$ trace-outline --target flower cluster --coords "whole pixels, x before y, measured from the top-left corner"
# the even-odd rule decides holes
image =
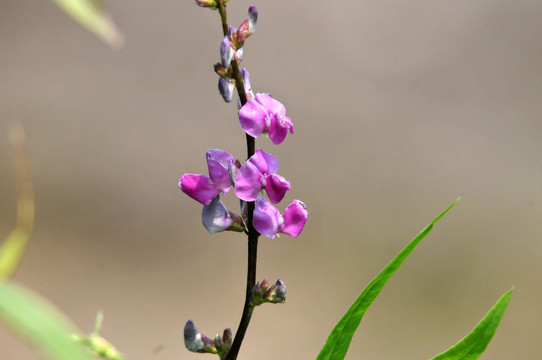
[[[208,175],[185,173],[180,179],[178,185],[183,192],[203,205],[202,220],[204,227],[211,233],[226,231],[248,232],[248,219],[251,218],[254,229],[266,237],[273,238],[280,232],[295,237],[301,233],[307,220],[308,214],[305,204],[299,200],[294,200],[282,213],[272,205],[280,203],[291,186],[285,178],[277,173],[279,166],[277,158],[259,148],[243,165],[226,151],[217,149],[207,150]],[[283,143],[289,131],[293,135],[293,122],[287,115],[284,105],[266,93],[252,93],[248,71],[244,68],[239,71],[237,65],[242,60],[244,43],[255,31],[258,15],[256,7],[252,5],[248,11],[248,15],[238,28],[230,25],[228,34],[224,37],[220,45],[220,61],[214,66],[219,78],[219,92],[226,102],[232,101],[236,80],[242,78],[244,92],[246,96],[243,107],[239,100],[239,121],[243,130],[251,137],[256,138],[263,134],[267,135],[274,144]],[[241,200],[241,214],[239,215],[227,210],[221,199],[221,195],[226,193],[234,186],[236,196]],[[216,3],[211,0],[196,0],[197,4],[203,7],[215,8]],[[247,202],[255,202],[253,215],[247,214]]]
[[[192,321],[188,321],[185,326],[184,331],[184,339],[186,348],[193,352],[218,354],[221,359],[227,354],[231,346],[233,338],[231,330],[227,327],[224,331],[222,337],[218,333],[213,340],[199,332]]]

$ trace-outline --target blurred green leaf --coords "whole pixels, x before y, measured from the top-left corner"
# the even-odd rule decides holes
[[[470,333],[455,345],[446,351],[436,356],[431,360],[475,360],[481,355],[491,340],[497,328],[510,300],[513,288],[503,295],[494,306]]]
[[[52,0],[61,8],[73,19],[89,31],[93,33],[103,41],[113,48],[117,48],[123,45],[124,39],[123,35],[117,28],[113,22],[101,0]]]
[[[91,356],[85,348],[69,337],[78,331],[63,314],[48,301],[32,291],[12,282],[0,282],[0,322],[22,340],[28,343],[50,359],[59,360],[90,360]]]
[[[26,150],[26,143],[24,130],[19,126],[10,127],[9,136],[14,152],[13,162],[17,187],[17,225],[0,247],[0,280],[5,280],[11,278],[19,266],[25,251],[28,240],[32,231],[34,220],[34,202],[33,189]]]
[[[400,252],[362,292],[358,298],[344,315],[331,332],[327,340],[317,358],[317,360],[341,360],[345,357],[353,336],[359,325],[366,311],[376,298],[386,283],[419,243],[432,229],[435,223],[443,217],[460,199],[457,199],[444,211],[438,216],[427,226]]]

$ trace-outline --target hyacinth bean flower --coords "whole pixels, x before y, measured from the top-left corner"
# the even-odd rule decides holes
[[[245,105],[240,109],[239,116],[239,120],[244,131],[251,136],[256,138],[264,133],[268,134],[274,144],[279,144],[283,142],[288,132],[294,133],[292,120],[286,116],[286,110],[283,104],[273,98],[268,94],[257,93],[256,96],[247,101]]]
[[[253,227],[261,234],[272,239],[279,233],[283,233],[296,238],[302,231],[308,218],[308,212],[304,203],[299,200],[295,200],[287,207],[282,215],[280,214],[279,210],[272,205],[263,197],[258,197],[255,202],[255,208],[253,216]]]
[[[238,171],[235,182],[235,191],[237,196],[241,199],[247,201],[255,201],[261,190],[265,189],[268,196],[271,202],[276,204],[282,200],[285,194],[290,188],[290,184],[285,178],[280,175],[276,174],[278,167],[278,162],[276,158],[260,149],[257,149],[254,155],[250,157],[247,161]]]
[[[209,176],[198,174],[184,174],[180,179],[178,185],[183,192],[192,198],[204,205],[209,205],[215,196],[221,192],[226,194],[229,190],[232,182],[230,173],[235,172],[236,168],[234,164],[233,156],[224,150],[214,149],[209,149],[206,154]]]

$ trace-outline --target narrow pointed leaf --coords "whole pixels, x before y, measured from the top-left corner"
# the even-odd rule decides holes
[[[345,357],[353,336],[359,325],[366,311],[376,298],[386,283],[419,243],[432,229],[435,223],[447,213],[460,199],[457,199],[428,225],[400,252],[362,292],[350,308],[344,315],[331,332],[327,340],[317,358],[317,360],[341,360]]]
[[[62,313],[49,302],[32,291],[12,282],[0,282],[0,325],[4,326],[20,339],[28,343],[48,358],[54,360],[92,360],[89,352],[81,345],[72,340],[69,336],[79,332]]]
[[[103,41],[113,48],[118,48],[123,44],[124,40],[122,33],[117,28],[103,5],[102,0],[52,0],[61,8],[74,20],[86,29],[94,34]]]
[[[436,356],[431,360],[474,360],[479,358],[491,340],[497,328],[510,300],[513,288],[502,296],[494,306],[470,333],[455,345],[446,351]]]

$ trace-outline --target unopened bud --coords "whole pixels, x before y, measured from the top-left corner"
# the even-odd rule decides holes
[[[225,102],[231,102],[233,97],[233,93],[235,88],[235,85],[232,79],[228,78],[224,79],[225,78],[219,78],[218,87],[220,95],[222,96]]]
[[[232,59],[234,55],[236,50],[234,46],[231,42],[228,36],[225,36],[222,42],[220,47],[221,59],[221,64],[224,69],[227,69],[230,65]]]
[[[237,48],[243,47],[244,42],[248,37],[254,33],[256,28],[258,15],[256,7],[253,5],[249,7],[249,8],[247,17],[239,27],[236,32],[236,35],[232,37]]]
[[[273,289],[269,295],[270,302],[275,303],[284,303],[286,299],[286,293],[287,291],[285,283],[282,280],[278,279],[276,283],[274,284]]]
[[[188,350],[193,352],[206,353],[211,353],[216,354],[217,350],[214,344],[214,341],[198,331],[190,319],[185,326],[184,333],[184,337],[185,345]]]
[[[257,23],[258,15],[257,8],[253,5],[252,4],[249,8],[248,12],[248,16],[247,18],[249,22],[249,26],[248,31],[249,29],[250,34],[253,34],[255,31]]]
[[[222,78],[226,78],[228,74],[226,69],[223,68],[220,63],[216,63],[214,66],[214,71]]]
[[[224,344],[224,345],[231,346],[231,345],[233,341],[233,337],[232,332],[230,328],[226,328],[223,333],[222,340]]]
[[[190,351],[195,352],[202,352],[204,347],[204,343],[202,339],[202,335],[198,331],[190,319],[186,324],[184,330],[184,339],[186,348]]]
[[[195,0],[196,4],[201,7],[207,7],[213,9],[217,9],[217,4],[215,0]]]
[[[252,306],[256,306],[260,305],[264,303],[281,303],[285,302],[286,298],[286,286],[284,282],[280,279],[274,284],[270,288],[266,278],[261,283],[257,282],[253,289]]]

